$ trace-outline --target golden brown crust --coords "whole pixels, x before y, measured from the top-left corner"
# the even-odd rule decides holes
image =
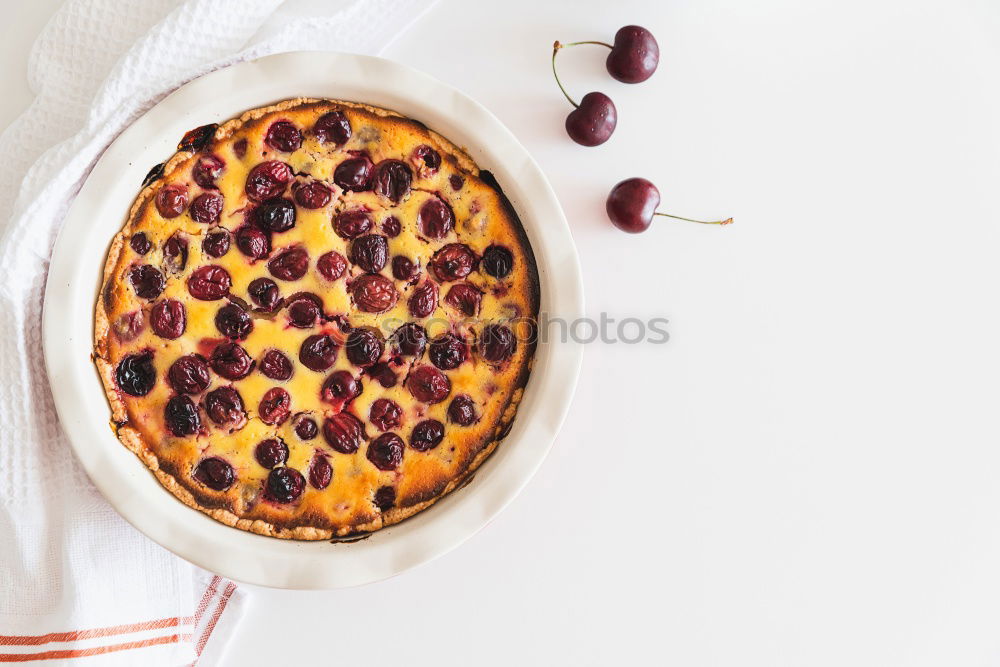
[[[522,345],[516,356],[516,372],[507,385],[492,388],[507,399],[491,409],[492,421],[476,428],[485,435],[464,445],[445,478],[429,471],[436,468],[410,468],[396,506],[377,512],[355,511],[350,521],[330,523],[321,509],[303,510],[298,517],[282,516],[257,504],[251,511],[245,498],[208,491],[191,482],[180,463],[198,454],[175,454],[167,461],[150,446],[149,416],[137,422],[116,383],[114,359],[123,356],[113,330],[113,318],[128,296],[123,274],[129,261],[126,240],[136,229],[147,229],[145,220],[156,215],[151,201],[161,187],[189,169],[199,154],[180,150],[165,163],[162,177],[144,187],[131,208],[126,226],[112,241],[95,310],[95,361],[105,388],[119,439],[146,464],[164,487],[184,503],[225,524],[262,535],[290,539],[317,540],[375,530],[396,523],[419,512],[468,481],[479,466],[494,451],[510,427],[530,372],[535,340]],[[213,146],[239,135],[259,133],[258,126],[283,112],[291,114],[336,108],[383,119],[391,136],[413,134],[439,151],[450,169],[475,182],[471,188],[486,186],[495,193],[498,203],[485,205],[489,214],[511,231],[505,238],[525,264],[524,274],[511,290],[510,300],[516,318],[525,317],[532,321],[537,312],[539,295],[537,269],[523,228],[492,175],[479,170],[468,155],[448,140],[415,121],[388,110],[352,102],[300,98],[245,112],[240,118],[229,120],[215,130]],[[479,200],[475,198],[469,216],[475,216]],[[503,295],[512,286],[504,286]]]

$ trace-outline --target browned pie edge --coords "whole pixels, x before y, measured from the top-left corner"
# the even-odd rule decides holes
[[[515,382],[510,399],[493,431],[493,439],[472,457],[464,471],[454,477],[425,500],[403,507],[393,507],[385,511],[373,522],[353,526],[337,531],[306,526],[285,527],[260,520],[243,519],[226,509],[205,507],[172,475],[160,468],[158,457],[148,447],[138,431],[127,424],[127,412],[117,392],[113,366],[103,357],[107,354],[110,327],[107,313],[112,274],[124,247],[126,230],[154,195],[158,182],[195,153],[180,150],[164,163],[162,175],[144,187],[136,198],[122,227],[112,240],[105,264],[95,312],[95,350],[92,358],[96,366],[112,411],[111,427],[120,441],[144,463],[162,485],[184,504],[226,525],[261,535],[293,540],[322,540],[369,532],[400,522],[422,511],[467,482],[482,463],[493,453],[509,431],[535,360],[537,328],[529,343],[529,354]],[[360,103],[334,99],[296,98],[244,112],[240,117],[228,120],[216,129],[213,140],[225,140],[244,124],[268,114],[306,104],[326,102],[367,111],[373,114],[412,122],[431,135],[441,150],[449,156],[464,170],[478,176],[497,193],[513,224],[521,251],[529,265],[532,311],[537,316],[540,298],[539,280],[535,257],[519,216],[491,173],[480,169],[466,152],[422,123],[391,110]]]

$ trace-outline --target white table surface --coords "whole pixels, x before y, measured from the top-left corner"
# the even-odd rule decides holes
[[[1000,159],[1000,6],[989,0],[828,0],[551,2],[442,0],[386,53],[465,90],[495,112],[536,156],[559,193],[580,250],[590,316],[668,318],[669,344],[590,344],[570,418],[541,472],[506,512],[459,550],[385,583],[327,593],[256,591],[225,664],[460,665],[996,665],[1000,660],[1000,428],[997,417],[1000,322],[997,315]],[[547,69],[552,40],[606,39],[630,21],[652,28],[663,51],[660,71],[647,83],[629,87],[608,78],[599,47],[564,52],[561,71],[574,95],[600,89],[614,98],[620,127],[607,145],[589,150],[572,144],[561,129],[567,107]],[[614,182],[638,174],[659,183],[668,209],[681,215],[734,216],[737,224],[725,229],[661,222],[642,237],[620,234],[604,218],[603,199]],[[8,3],[0,41],[0,124],[11,121],[31,100],[23,74],[28,48],[58,0]]]

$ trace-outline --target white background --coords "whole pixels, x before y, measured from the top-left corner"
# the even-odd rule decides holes
[[[386,583],[327,593],[255,592],[226,664],[461,665],[1000,665],[1000,363],[997,313],[1000,158],[1000,5],[990,0],[591,2],[443,0],[385,53],[459,87],[494,111],[535,155],[558,191],[580,250],[590,316],[669,318],[667,345],[590,344],[573,409],[550,457],[526,491],[495,522],[455,552]],[[661,69],[646,83],[628,87],[607,77],[600,47],[580,47],[560,55],[563,80],[575,96],[601,89],[617,102],[620,128],[602,148],[576,147],[563,133],[566,105],[551,78],[548,59],[552,40],[605,39],[632,21],[652,29],[661,46]],[[0,44],[0,123],[7,124],[31,101],[24,74],[28,48],[58,0],[6,1]],[[682,215],[734,216],[737,224],[725,229],[661,221],[641,237],[619,233],[604,218],[603,199],[614,182],[638,174],[659,184],[665,209]]]

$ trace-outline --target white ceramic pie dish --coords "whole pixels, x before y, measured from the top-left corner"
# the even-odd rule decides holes
[[[242,582],[282,588],[319,589],[363,584],[390,577],[449,551],[483,527],[516,496],[544,459],[568,410],[582,361],[582,345],[569,341],[539,340],[534,368],[510,434],[468,484],[412,518],[356,542],[302,542],[263,537],[228,527],[177,501],[116,437],[109,426],[110,410],[91,358],[96,297],[108,246],[121,225],[148,169],[172,155],[181,136],[190,128],[235,117],[245,110],[293,97],[323,97],[359,101],[392,109],[421,121],[467,150],[480,167],[492,171],[517,210],[535,253],[540,276],[542,313],[569,321],[584,314],[579,262],[567,222],[549,183],[525,149],[492,113],[460,92],[424,74],[385,59],[327,52],[297,52],[276,55],[222,69],[188,83],[161,101],[123,132],[101,157],[76,198],[55,245],[45,294],[43,324],[45,355],[52,392],[63,428],[92,481],[122,516],[154,541],[201,567]]]

